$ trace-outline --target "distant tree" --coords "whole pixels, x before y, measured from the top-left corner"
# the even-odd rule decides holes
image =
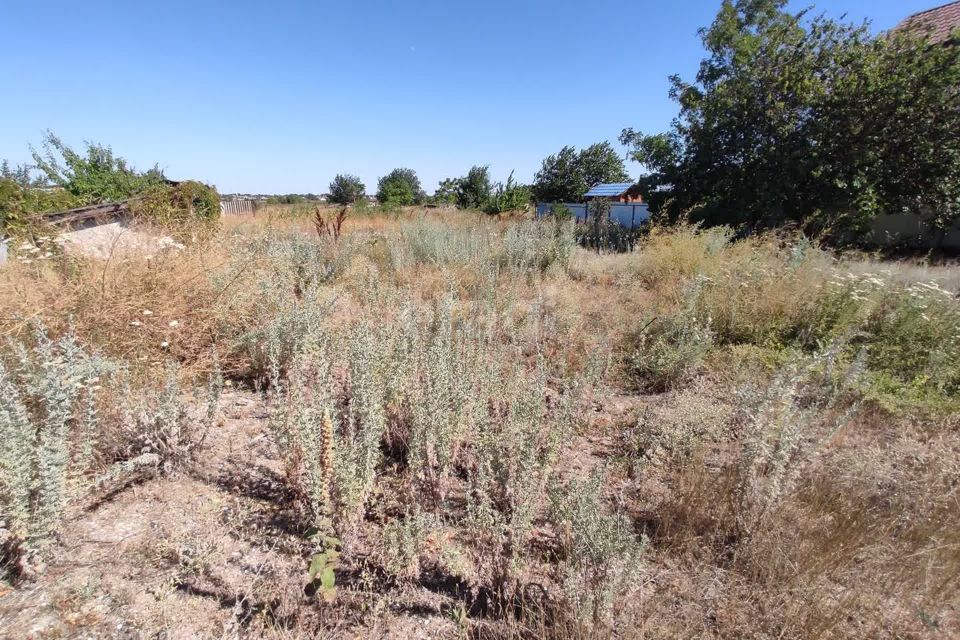
[[[299,194],[285,194],[283,195],[275,195],[267,197],[267,204],[297,204],[305,201],[305,197]]]
[[[87,142],[85,154],[79,154],[48,130],[42,143],[43,153],[31,149],[36,166],[52,184],[59,186],[86,202],[106,202],[126,199],[164,181],[164,177],[158,166],[144,173],[138,172],[128,165],[126,160],[113,154],[111,148]]]
[[[436,204],[456,204],[462,178],[448,178],[440,181],[432,199]]]
[[[495,214],[526,209],[530,205],[532,198],[532,193],[529,186],[515,182],[513,178],[513,171],[505,183],[497,183],[492,191],[484,210],[488,213]]]
[[[487,204],[490,198],[492,190],[492,185],[489,173],[489,166],[474,166],[469,171],[467,175],[459,180],[457,187],[456,202],[458,207],[466,209],[483,209]]]
[[[858,26],[786,11],[786,0],[725,0],[711,27],[700,31],[707,54],[693,83],[673,75],[670,95],[679,105],[679,115],[669,131],[649,136],[626,128],[621,137],[648,171],[638,183],[653,208],[670,220],[685,216],[712,224],[740,225],[750,228],[774,227],[788,222],[802,222],[812,231],[861,227],[880,212],[933,212],[937,226],[945,227],[960,216],[960,38],[947,45],[931,45],[922,33],[895,33],[873,36],[866,25]]]
[[[338,174],[329,186],[329,202],[337,204],[346,205],[353,204],[365,197],[365,186],[358,177],[348,174]]]
[[[537,200],[544,202],[578,202],[593,185],[600,183],[630,181],[623,160],[609,142],[595,143],[578,152],[573,146],[566,146],[557,153],[544,159],[541,169],[536,175],[532,189]]]
[[[0,179],[11,180],[20,186],[25,188],[37,186],[41,186],[44,181],[39,178],[34,178],[31,169],[30,165],[20,164],[12,167],[7,159],[5,159],[0,162]]]
[[[578,153],[573,146],[564,146],[557,154],[551,155],[544,159],[540,170],[535,177],[533,189],[537,200],[545,202],[574,202],[579,200],[588,188],[577,166]]]
[[[402,206],[420,204],[425,200],[425,195],[415,171],[411,169],[397,168],[379,179],[376,197],[381,204],[390,204]]]
[[[624,160],[612,146],[609,142],[603,142],[594,144],[580,151],[577,160],[577,168],[587,189],[599,183],[605,183],[630,182],[630,176],[626,170]]]

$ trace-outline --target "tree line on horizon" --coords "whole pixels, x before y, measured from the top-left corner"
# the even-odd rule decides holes
[[[536,201],[549,202],[579,202],[590,187],[598,183],[631,181],[624,160],[609,142],[603,141],[579,150],[572,146],[565,146],[560,151],[545,158],[532,183],[528,185],[515,181],[512,171],[505,182],[494,182],[491,177],[489,165],[474,165],[464,176],[442,179],[431,197],[426,194],[415,171],[408,168],[397,168],[378,180],[376,199],[382,205],[408,206],[424,204],[453,205],[465,209],[479,209],[492,214],[521,209]],[[366,197],[366,185],[356,175],[339,173],[330,184],[328,201],[344,205],[356,203]]]

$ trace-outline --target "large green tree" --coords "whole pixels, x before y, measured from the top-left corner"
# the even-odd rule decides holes
[[[960,46],[931,46],[921,34],[892,33],[874,37],[866,27],[785,10],[786,0],[724,0],[713,24],[700,32],[707,54],[693,83],[672,76],[670,94],[681,109],[669,132],[647,135],[626,128],[620,138],[649,172],[638,181],[652,207],[671,220],[687,214],[694,220],[759,228],[800,221],[815,231],[860,227],[880,212],[934,213],[938,225],[950,224],[960,213]]]
[[[556,154],[551,155],[544,159],[540,170],[536,175],[532,189],[537,200],[544,202],[579,202],[591,187],[598,183],[627,182],[630,178],[625,168],[624,161],[609,142],[600,142],[578,151],[573,146],[565,146]]]
[[[448,178],[440,181],[436,190],[432,198],[433,202],[440,204],[456,204],[458,193],[462,179],[460,178]]]
[[[489,203],[493,188],[489,173],[489,166],[473,166],[465,177],[457,179],[456,202],[458,207],[466,209],[482,209]]]
[[[397,168],[379,179],[376,197],[380,203],[406,206],[423,203],[425,197],[425,193],[415,171],[407,168]]]
[[[336,204],[347,205],[356,203],[365,196],[365,186],[361,180],[357,177],[349,174],[338,174],[329,186],[329,201]]]

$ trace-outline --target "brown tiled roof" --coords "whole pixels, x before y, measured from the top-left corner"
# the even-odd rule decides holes
[[[939,43],[947,41],[955,30],[960,29],[960,1],[955,1],[941,6],[911,15],[898,24],[894,31],[915,31],[927,35],[930,41],[934,43]]]

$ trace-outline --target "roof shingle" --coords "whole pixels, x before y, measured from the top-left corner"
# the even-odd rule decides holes
[[[960,29],[960,0],[914,14],[906,18],[895,27],[894,31],[914,31],[920,34],[927,35],[931,43],[942,43],[949,40],[954,30]]]

